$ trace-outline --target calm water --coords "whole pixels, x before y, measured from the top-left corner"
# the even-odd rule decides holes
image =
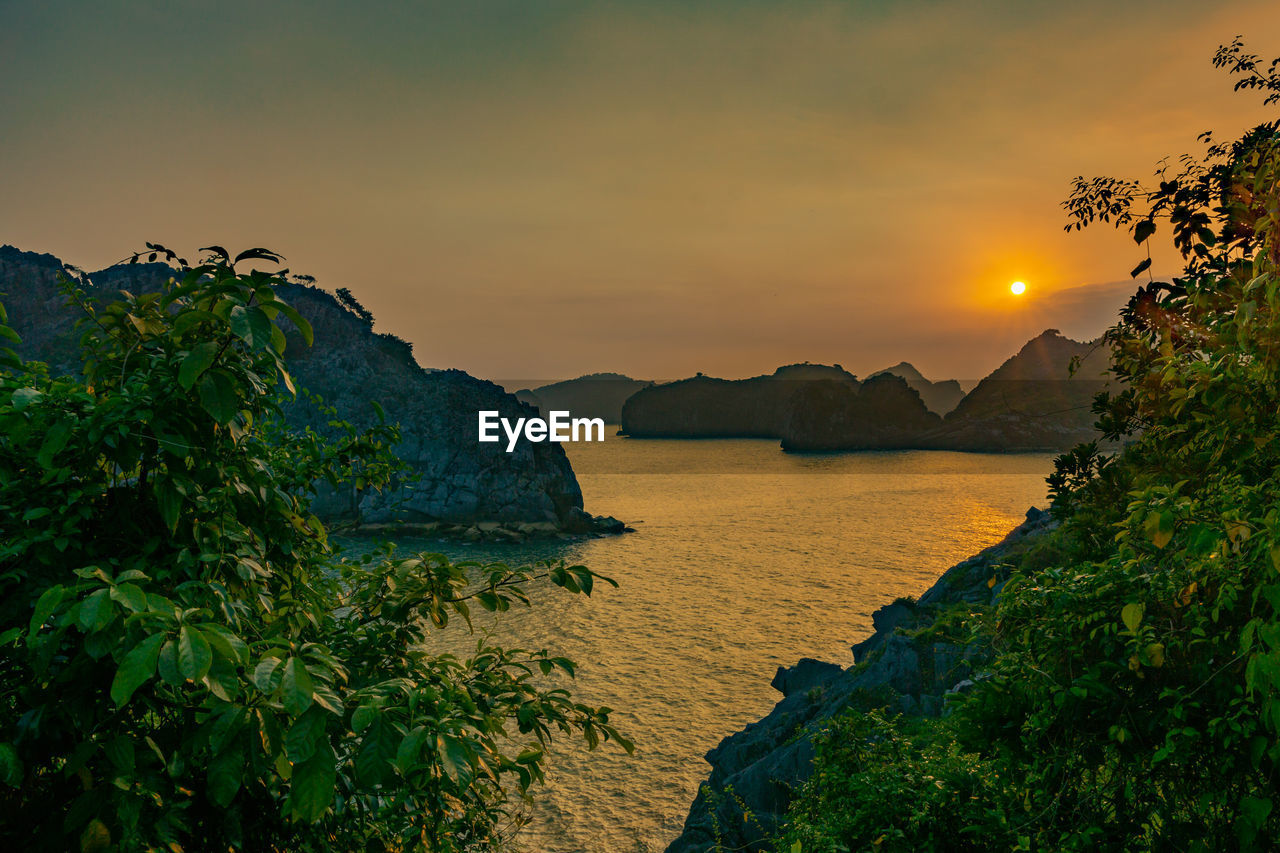
[[[677,835],[697,788],[709,769],[702,756],[725,736],[766,714],[780,697],[768,685],[777,668],[807,656],[851,665],[850,645],[870,633],[870,612],[899,596],[921,594],[947,567],[1003,537],[1031,505],[1044,505],[1052,456],[917,452],[790,456],[766,440],[644,441],[611,437],[603,444],[567,445],[590,511],[624,518],[639,531],[622,537],[521,546],[449,545],[402,539],[401,548],[442,550],[456,557],[520,560],[561,557],[617,579],[620,588],[599,587],[591,599],[554,590],[539,592],[531,610],[514,610],[487,624],[498,639],[525,647],[550,648],[580,663],[575,690],[582,700],[618,709],[614,720],[638,745],[630,758],[611,744],[591,753],[564,740],[554,753],[548,783],[522,836],[523,850],[562,853],[660,851]]]

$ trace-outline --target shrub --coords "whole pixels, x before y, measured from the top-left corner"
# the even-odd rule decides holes
[[[281,274],[236,271],[246,261],[280,261],[271,251],[251,250],[233,258],[217,246],[193,269],[162,247],[148,246],[180,267],[164,289],[97,306],[70,283],[66,292],[83,307],[84,380],[61,379],[0,349],[0,687],[0,837],[6,850],[468,850],[494,847],[520,799],[542,779],[546,747],[555,731],[631,746],[609,723],[609,710],[575,703],[567,690],[541,681],[554,670],[573,673],[572,662],[547,654],[484,644],[466,659],[428,652],[431,631],[469,616],[469,605],[499,611],[523,600],[527,583],[543,579],[588,595],[599,576],[580,566],[461,566],[438,557],[341,559],[329,545],[324,525],[307,509],[317,482],[356,479],[375,489],[395,473],[395,426],[339,431],[335,442],[281,427],[279,394],[293,392],[280,323],[289,322],[311,343],[308,323],[275,295]],[[0,336],[15,339],[0,315]]]
[[[1112,179],[1079,180],[1066,205],[1074,228],[1104,220],[1126,227],[1140,246],[1166,226],[1187,264],[1181,277],[1143,284],[1106,336],[1113,371],[1124,390],[1095,402],[1102,437],[1128,443],[1118,455],[1104,456],[1093,442],[1060,457],[1049,483],[1061,529],[1025,554],[1002,594],[995,614],[992,677],[982,680],[946,723],[903,728],[879,717],[851,718],[820,742],[814,779],[792,811],[791,850],[880,849],[969,849],[974,832],[984,835],[981,849],[1058,850],[1268,850],[1280,834],[1280,454],[1280,122],[1270,122],[1229,143],[1210,143],[1205,156],[1161,167],[1156,187]],[[1220,50],[1214,62],[1238,75],[1236,88],[1263,90],[1268,104],[1280,103],[1280,59],[1264,67],[1236,41]],[[1135,277],[1149,271],[1149,257],[1132,270]]]

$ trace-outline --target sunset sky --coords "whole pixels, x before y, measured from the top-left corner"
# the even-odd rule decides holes
[[[1076,174],[1148,178],[1160,157],[1198,150],[1194,136],[1211,128],[1224,138],[1273,115],[1209,64],[1216,46],[1239,34],[1264,58],[1280,55],[1280,3],[1264,2],[1030,2],[406,3],[18,3],[0,0],[0,243],[51,253],[88,270],[106,266],[151,239],[188,252],[208,243],[270,247],[330,289],[348,285],[378,318],[377,328],[411,340],[423,366],[458,367],[485,378],[564,378],[607,369],[645,378],[754,375],[794,361],[838,362],[858,375],[906,359],[932,378],[978,378],[1047,326],[1079,338],[1098,335],[1127,293],[1128,272],[1143,255],[1126,236],[1103,228],[1067,236],[1060,204]],[[1156,256],[1156,275],[1177,272],[1174,257]],[[1025,296],[1008,293],[1013,280],[1028,282]]]

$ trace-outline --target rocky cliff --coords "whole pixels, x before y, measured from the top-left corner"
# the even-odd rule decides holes
[[[1098,341],[1082,342],[1070,340],[1051,328],[1030,341],[970,391],[946,417],[941,429],[927,438],[932,447],[963,450],[1063,450],[1097,437],[1091,407],[1094,396],[1108,386],[1104,375],[1109,363],[1109,351]],[[1073,360],[1079,366],[1071,372]]]
[[[726,380],[699,375],[692,378],[651,386],[635,393],[622,405],[621,432],[633,437],[709,438],[737,437],[780,438],[788,416],[791,397],[797,390],[817,381],[837,383],[857,387],[857,379],[839,366],[796,364],[778,368],[773,374],[741,380]]]
[[[779,827],[794,794],[812,773],[813,750],[810,737],[820,726],[846,710],[888,706],[901,712],[935,716],[945,713],[948,695],[965,691],[979,678],[990,651],[981,643],[971,642],[962,619],[995,603],[1008,576],[1004,564],[1024,552],[1055,525],[1048,513],[1032,508],[1023,522],[998,544],[948,569],[934,586],[916,601],[902,599],[874,612],[872,635],[852,647],[854,663],[850,667],[806,658],[790,668],[780,668],[771,683],[784,697],[766,717],[727,737],[705,756],[712,770],[693,803],[680,836],[669,845],[666,853],[709,853],[722,850],[769,851],[768,839]]]
[[[934,415],[912,382],[919,373],[905,363],[866,379],[861,390],[811,387],[790,397],[790,413],[781,437],[784,451],[828,451],[902,448],[994,452],[1025,451],[1061,451],[1097,438],[1091,406],[1094,396],[1108,386],[1105,375],[1109,353],[1099,342],[1077,342],[1064,337],[1056,330],[1048,330],[1027,343],[966,395],[942,419]],[[865,391],[882,379],[905,384],[900,386],[882,384],[874,396]],[[938,382],[926,390],[938,393]]]
[[[897,375],[880,372],[859,385],[827,381],[806,383],[795,391],[788,402],[788,415],[781,434],[781,448],[791,451],[872,450],[918,447],[925,433],[941,428],[942,419],[927,408],[918,391]]]
[[[615,523],[594,520],[582,510],[582,492],[560,444],[521,442],[512,453],[505,453],[505,445],[477,442],[477,410],[496,410],[508,418],[534,416],[537,411],[491,383],[457,370],[424,370],[415,362],[408,342],[373,332],[371,320],[317,287],[292,283],[281,294],[313,325],[316,345],[307,348],[296,333],[289,335],[286,355],[297,384],[324,398],[342,417],[358,425],[370,424],[376,415],[370,401],[381,404],[389,421],[400,423],[404,439],[397,452],[419,478],[389,494],[363,495],[354,492],[322,495],[319,508],[326,518],[366,523],[499,522],[578,532],[621,527]],[[46,361],[62,373],[79,370],[72,330],[78,312],[66,306],[56,283],[64,264],[52,255],[23,252],[9,246],[0,248],[0,291],[14,327],[24,339],[18,350],[27,359]],[[140,292],[154,289],[172,273],[161,263],[113,267],[91,274],[91,294],[109,298],[120,288]],[[310,406],[297,402],[287,408],[291,423],[326,430],[328,418]]]

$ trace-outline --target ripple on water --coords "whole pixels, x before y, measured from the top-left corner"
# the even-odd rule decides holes
[[[611,437],[602,444],[568,446],[589,511],[642,522],[636,534],[578,542],[548,542],[511,546],[450,544],[401,539],[402,549],[444,550],[452,556],[517,561],[562,558],[615,578],[620,589],[600,585],[592,599],[539,589],[530,610],[514,610],[483,623],[500,642],[555,650],[580,664],[575,689],[582,700],[618,709],[613,719],[638,745],[631,758],[609,745],[593,753],[567,741],[556,745],[546,787],[538,793],[530,824],[521,832],[522,848],[539,853],[625,853],[662,850],[679,832],[689,805],[709,769],[702,756],[724,737],[765,714],[780,697],[768,686],[776,668],[808,656],[851,665],[850,645],[869,634],[871,611],[901,595],[919,595],[949,566],[1002,538],[1032,504],[1043,505],[1052,456],[908,452],[805,456],[783,455],[771,441],[641,441]]]

